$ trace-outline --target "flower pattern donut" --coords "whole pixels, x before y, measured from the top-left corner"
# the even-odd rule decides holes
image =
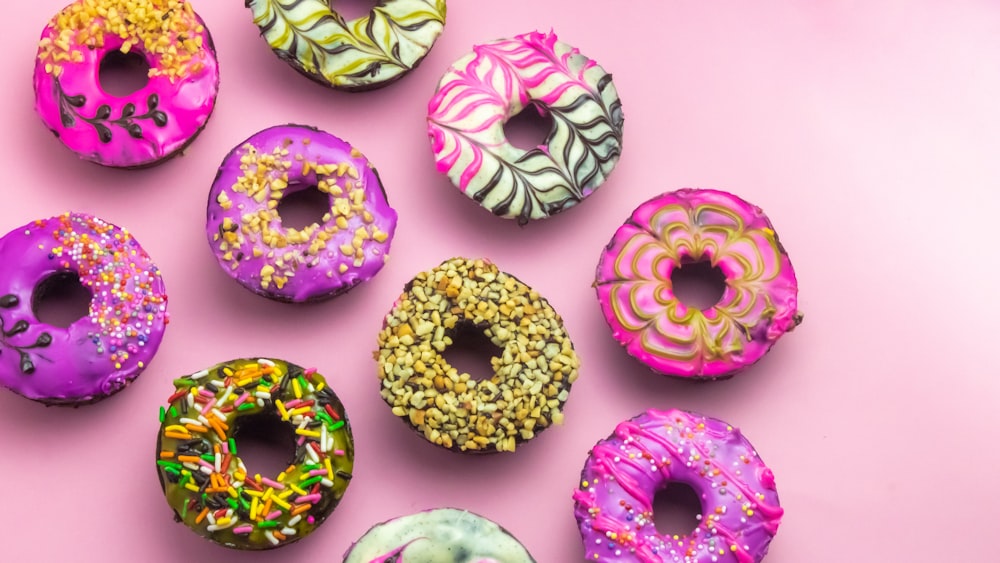
[[[48,404],[80,405],[103,399],[123,389],[147,367],[159,347],[168,319],[164,286],[159,270],[129,232],[93,216],[81,213],[66,213],[55,217],[34,221],[7,234],[0,241],[0,258],[5,265],[0,271],[0,384],[27,398]],[[75,277],[91,295],[88,314],[64,328],[43,324],[36,317],[33,307],[49,282],[64,276]]]
[[[594,446],[583,470],[579,488],[574,492],[575,514],[589,561],[659,563],[758,563],[764,558],[782,518],[773,475],[740,432],[723,421],[680,410],[657,411],[651,410],[617,426],[614,433]],[[687,535],[664,536],[655,529],[653,507],[655,493],[668,487],[673,483],[685,483],[698,494],[702,510],[697,527]]]
[[[416,67],[428,53],[443,30],[446,16],[446,0],[379,0],[368,14],[348,21],[335,10],[335,3],[328,0],[245,0],[263,36],[275,53],[302,74],[321,84],[342,90],[357,91],[376,89],[394,82]]]
[[[219,72],[211,36],[202,21],[186,0],[77,0],[57,13],[42,32],[34,72],[35,108],[45,124],[70,149],[82,158],[107,166],[129,168],[153,165],[175,155],[191,142],[203,128],[213,111],[219,84]],[[149,65],[148,84],[125,96],[113,96],[104,91],[99,80],[99,67],[107,54],[115,52],[139,53]]]
[[[784,333],[799,325],[802,317],[797,308],[797,282],[792,265],[768,218],[757,207],[729,193],[715,190],[684,189],[655,197],[639,206],[614,235],[603,253],[598,266],[595,285],[600,304],[614,336],[630,354],[657,372],[680,377],[711,379],[729,377],[760,359]],[[687,306],[674,295],[671,274],[686,263],[707,261],[721,270],[727,280],[723,294],[717,305],[703,310]]]
[[[622,142],[623,116],[619,97],[610,75],[594,61],[559,40],[554,33],[533,32],[473,47],[473,52],[459,59],[444,75],[428,107],[428,130],[438,170],[466,195],[501,217],[514,219],[523,224],[531,220],[545,218],[577,204],[603,184],[619,160]],[[552,118],[553,126],[544,144],[528,151],[513,146],[506,138],[503,124],[531,104]]]

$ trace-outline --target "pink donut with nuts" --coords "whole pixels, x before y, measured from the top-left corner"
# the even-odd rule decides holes
[[[84,159],[110,167],[130,168],[150,166],[177,154],[197,136],[213,111],[219,84],[219,72],[211,37],[202,20],[185,0],[76,0],[56,14],[42,32],[34,72],[35,108],[46,126],[71,150]],[[115,52],[140,54],[149,65],[148,81],[144,87],[124,96],[111,95],[102,88],[98,72],[105,56]]]
[[[658,563],[757,563],[763,560],[783,516],[778,500],[773,473],[763,463],[752,446],[737,429],[722,421],[681,410],[649,411],[619,424],[611,435],[594,446],[583,470],[579,489],[574,492],[575,514],[585,546],[587,561]],[[698,525],[688,535],[661,535],[654,525],[653,502],[656,493],[669,487],[671,483],[685,483],[698,495],[702,509]]]
[[[730,377],[759,360],[783,334],[801,323],[802,316],[797,309],[797,279],[788,256],[770,222],[761,209],[727,192],[704,189],[684,189],[660,195],[640,205],[617,231],[603,253],[598,266],[595,285],[601,308],[616,340],[633,356],[658,373],[685,378],[714,379]],[[704,261],[719,269],[725,278],[725,287],[718,303],[705,309],[686,306],[675,294],[671,276],[677,268]]]

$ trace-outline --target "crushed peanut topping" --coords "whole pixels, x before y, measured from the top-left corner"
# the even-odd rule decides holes
[[[77,0],[58,13],[50,24],[54,31],[39,42],[39,58],[44,62],[46,72],[57,77],[63,72],[63,63],[77,63],[83,60],[83,50],[104,47],[107,36],[119,36],[124,42],[119,49],[123,53],[128,53],[135,48],[140,49],[156,61],[150,65],[149,77],[166,76],[172,81],[200,72],[204,67],[204,29],[189,3],[183,0]]]

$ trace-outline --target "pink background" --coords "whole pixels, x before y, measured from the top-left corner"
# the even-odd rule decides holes
[[[741,427],[775,473],[786,516],[767,563],[982,561],[995,552],[997,487],[1000,382],[993,353],[998,327],[995,227],[1000,201],[1000,7],[990,0],[790,2],[629,2],[509,0],[499,4],[452,0],[445,35],[417,71],[385,90],[353,95],[330,92],[302,78],[274,56],[260,38],[242,1],[194,1],[214,35],[221,63],[222,87],[215,116],[185,156],[148,171],[115,171],[79,161],[56,141],[32,112],[31,70],[37,35],[64,0],[41,0],[4,6],[0,153],[6,163],[0,232],[67,210],[88,211],[130,229],[164,271],[172,320],[157,359],[129,390],[103,403],[79,409],[48,408],[0,391],[3,558],[10,561],[338,560],[349,545],[376,521],[430,507],[454,505],[487,515],[512,530],[542,563],[582,559],[570,496],[589,448],[621,421],[648,407],[694,409]],[[321,369],[346,404],[357,442],[356,477],[337,511],[313,536],[276,552],[248,555],[216,547],[173,522],[154,475],[156,413],[178,376],[240,355],[276,356]],[[694,385],[653,376],[611,340],[590,286],[600,250],[635,206],[655,194],[685,186],[714,187],[734,192],[766,209],[790,254],[799,276],[805,322],[753,369],[728,382]],[[371,354],[382,318],[411,275],[456,255],[484,255],[540,290],[563,316],[584,364],[567,406],[565,426],[548,431],[513,455],[473,458],[440,451],[410,433],[381,400]],[[590,200],[554,219],[524,227],[490,217],[434,171],[424,125],[426,103],[445,68],[477,42],[550,27],[614,74],[626,117],[623,159],[609,180]],[[283,122],[311,123],[355,143],[376,164],[401,218],[389,265],[375,280],[331,302],[299,307],[269,302],[237,286],[215,263],[203,234],[206,195],[219,162],[232,146],[261,128]]]

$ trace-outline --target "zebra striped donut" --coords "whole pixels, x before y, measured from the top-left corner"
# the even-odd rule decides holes
[[[500,217],[515,219],[522,224],[551,216],[582,201],[604,182],[620,158],[622,140],[623,115],[619,98],[611,76],[595,62],[560,40],[552,33],[533,32],[473,47],[473,51],[457,61],[445,74],[428,106],[429,133],[437,166],[461,191]],[[541,113],[551,115],[552,127],[544,144],[527,151],[514,146],[505,138],[504,123],[533,103]]]
[[[349,21],[332,9],[330,0],[247,0],[246,5],[251,10],[254,22],[261,30],[262,35],[277,55],[301,73],[319,83],[341,90],[358,91],[375,89],[393,82],[417,66],[430,50],[445,26],[446,0],[379,0],[368,14]]]

